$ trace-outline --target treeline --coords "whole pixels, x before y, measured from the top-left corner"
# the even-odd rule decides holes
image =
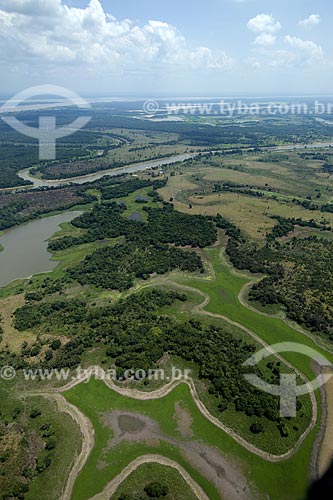
[[[106,153],[100,156],[92,155],[87,159],[82,159],[79,161],[75,161],[64,163],[59,162],[44,166],[45,165],[40,166],[34,170],[34,174],[38,173],[42,174],[43,179],[53,180],[73,178],[73,182],[75,182],[75,177],[87,175],[92,173],[115,169],[125,166],[132,165],[140,162],[141,160],[138,156],[132,160],[110,160],[110,157]],[[145,161],[156,160],[170,157],[170,153],[160,154],[154,154],[149,156]],[[149,150],[149,146],[141,149],[143,150]],[[108,149],[115,149],[117,148],[108,147]],[[138,151],[139,149],[133,148],[133,150]],[[158,144],[154,144],[156,147]]]
[[[253,197],[258,198],[264,198],[268,200],[273,200],[278,201],[280,200],[279,196],[275,194],[270,195],[269,193],[278,191],[274,190],[268,186],[263,187],[257,186],[247,186],[231,182],[227,182],[225,183],[215,183],[213,188],[214,192],[220,193],[221,192],[231,192]],[[299,205],[305,209],[313,211],[319,211],[325,213],[333,213],[333,203],[328,203],[322,204],[314,203],[309,199],[304,199],[294,198],[289,200],[285,200],[286,203]],[[241,167],[233,167],[232,170],[244,171]],[[317,193],[317,198],[320,198],[320,193]]]
[[[256,243],[250,240],[231,222],[218,214],[217,216],[212,218],[218,228],[224,229],[228,238],[229,236],[226,248],[226,252],[232,264],[237,268],[241,270],[247,270],[254,273],[263,273],[267,272],[267,263],[272,259],[275,254],[273,249],[267,246],[261,247]]]
[[[159,189],[165,186],[167,181],[163,180],[152,181],[149,179],[132,178],[124,182],[113,184],[109,184],[109,183],[104,186],[102,185],[100,189],[103,199],[107,200],[125,197],[134,192],[138,190],[143,188],[150,187],[155,190]]]
[[[277,224],[273,227],[272,231],[266,237],[267,241],[270,242],[275,240],[278,238],[285,236],[294,231],[295,226],[302,227],[308,227],[325,231],[331,231],[332,227],[325,224],[319,224],[313,219],[306,221],[302,219],[298,218],[284,218],[280,216],[276,216],[272,215],[271,218],[277,220]]]

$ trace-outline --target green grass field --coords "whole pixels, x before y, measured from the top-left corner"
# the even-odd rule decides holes
[[[268,494],[272,500],[292,500],[303,497],[307,486],[308,468],[315,432],[311,433],[295,456],[288,460],[278,463],[270,463],[250,453],[201,415],[194,402],[186,385],[178,386],[172,393],[160,400],[140,401],[121,396],[108,388],[100,381],[92,380],[87,384],[80,384],[66,393],[66,398],[88,416],[94,426],[95,434],[95,446],[86,464],[75,483],[72,500],[85,500],[103,490],[107,483],[132,461],[142,454],[157,453],[177,461],[205,491],[211,500],[220,499],[219,495],[213,486],[187,463],[176,448],[160,441],[152,446],[145,443],[122,443],[108,450],[107,444],[112,436],[112,430],[101,423],[101,415],[114,409],[140,413],[157,421],[163,433],[181,439],[174,418],[174,407],[176,402],[182,402],[190,413],[192,418],[193,440],[198,440],[219,450],[229,460],[240,466],[252,487],[260,492],[260,498],[266,498]],[[103,459],[103,468],[97,465]]]
[[[159,191],[166,202],[173,196],[175,206],[178,210],[194,214],[215,215],[219,213],[229,219],[254,240],[263,240],[266,232],[270,231],[275,223],[270,216],[293,217],[308,220],[314,219],[318,224],[324,219],[333,227],[333,213],[324,213],[319,210],[310,210],[301,206],[300,202],[308,201],[320,205],[333,202],[333,176],[323,172],[324,161],[304,159],[299,155],[305,151],[255,155],[251,154],[238,156],[224,157],[198,158],[186,163],[186,169],[183,165],[175,169],[176,175],[169,177],[168,184]],[[257,197],[235,192],[215,192],[215,185],[226,183],[233,183],[246,189],[250,188],[265,196]]]
[[[167,486],[169,491],[167,495],[163,497],[166,500],[197,500],[196,496],[186,482],[177,471],[169,467],[153,463],[149,463],[140,466],[128,476],[128,477],[119,487],[109,500],[117,500],[123,495],[127,494],[136,497],[140,496],[146,498],[144,491],[144,488],[153,481],[157,481]]]
[[[251,281],[250,276],[243,275],[234,271],[228,263],[224,255],[220,256],[220,250],[216,248],[206,250],[207,254],[213,265],[216,278],[211,280],[196,278],[189,278],[179,274],[175,274],[175,281],[188,286],[195,288],[209,296],[209,302],[205,308],[208,312],[223,315],[236,322],[248,328],[268,343],[273,344],[279,342],[299,342],[315,349],[326,357],[329,361],[333,362],[333,355],[322,349],[312,340],[300,332],[288,326],[283,319],[269,317],[254,311],[240,304],[238,296],[243,286]],[[311,360],[302,355],[285,353],[284,357],[296,367],[305,375],[310,378],[314,375],[311,366]]]

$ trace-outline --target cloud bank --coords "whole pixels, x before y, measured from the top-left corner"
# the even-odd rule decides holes
[[[173,26],[164,22],[152,20],[141,26],[129,19],[119,20],[104,10],[99,0],[90,0],[86,8],[69,7],[60,0],[0,0],[0,48],[2,53],[7,55],[8,59],[17,61],[31,59],[39,62],[100,64],[112,67],[150,64],[181,65],[194,69],[222,69],[230,65],[231,59],[222,51],[213,51],[207,47],[189,48],[183,35]]]

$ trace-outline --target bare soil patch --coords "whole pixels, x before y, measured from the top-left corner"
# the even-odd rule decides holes
[[[30,342],[34,341],[36,336],[29,332],[20,332],[14,328],[13,323],[13,315],[16,309],[22,307],[25,303],[24,294],[17,295],[11,296],[0,301],[0,316],[2,319],[1,325],[3,330],[3,334],[2,338],[1,347],[3,347],[8,343],[10,351],[11,351],[16,353],[20,351],[21,346],[24,341]]]
[[[201,475],[214,484],[224,500],[248,500],[254,498],[249,485],[240,467],[231,459],[225,457],[215,448],[196,441],[181,441],[165,434],[161,431],[158,423],[154,420],[139,414],[116,410],[100,416],[103,424],[112,428],[114,435],[108,444],[108,449],[116,446],[123,442],[149,442],[157,440],[163,441],[179,448],[184,457]],[[186,417],[183,409],[179,404],[178,412],[188,428],[190,416],[186,410]]]
[[[184,437],[189,437],[189,438],[193,437],[192,424],[193,421],[190,412],[185,408],[183,408],[180,402],[176,402],[175,405],[175,414],[174,416],[176,420],[178,425],[177,429],[181,434]]]

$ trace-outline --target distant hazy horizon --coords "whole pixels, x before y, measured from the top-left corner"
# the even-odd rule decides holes
[[[217,101],[225,99],[230,100],[243,99],[247,100],[252,99],[306,99],[325,98],[323,99],[333,98],[333,93],[303,93],[290,95],[281,93],[282,94],[252,94],[242,93],[234,94],[226,92],[220,95],[204,95],[206,94],[197,95],[168,94],[153,94],[149,93],[145,94],[117,93],[99,95],[97,94],[83,93],[79,95],[89,102],[96,102],[105,103],[114,101],[125,102],[143,102],[145,99],[152,98],[163,101],[192,101],[194,102],[210,100]],[[21,105],[32,103],[31,104],[55,103],[65,102],[63,98],[51,97],[37,97],[34,99],[30,99]],[[10,98],[14,96],[14,92],[10,93],[0,94],[0,102],[5,102]]]

